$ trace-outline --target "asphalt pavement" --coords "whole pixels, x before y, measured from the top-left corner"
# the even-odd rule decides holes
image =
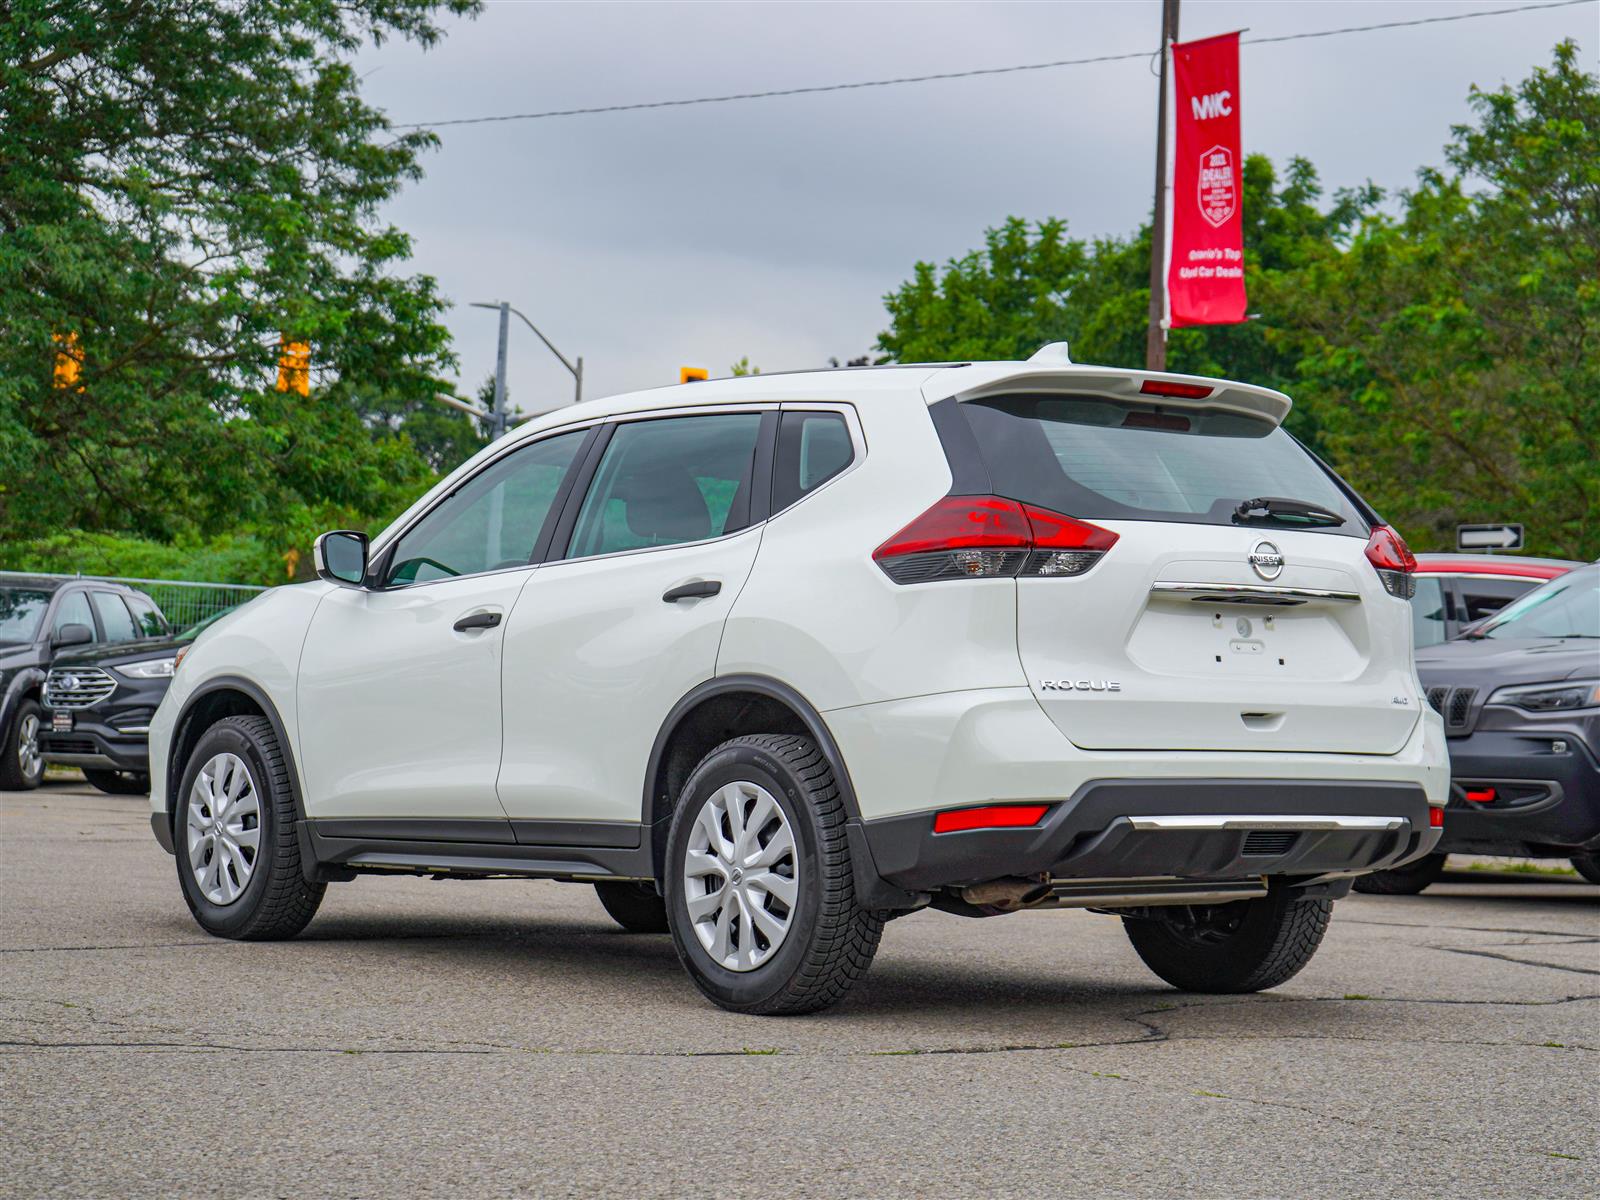
[[[977,921],[928,912],[890,923],[872,973],[838,1009],[805,1019],[739,1018],[708,1005],[680,971],[669,938],[620,932],[585,885],[366,878],[332,887],[317,919],[293,942],[248,945],[211,939],[194,925],[179,894],[173,862],[151,839],[143,801],[56,783],[34,793],[0,793],[0,1196],[568,1195],[749,1197],[796,1196],[1595,1196],[1600,1188],[1600,889],[1569,877],[1453,875],[1420,898],[1355,897],[1339,903],[1323,950],[1296,980],[1258,997],[1205,997],[1172,991],[1144,970],[1114,918],[1070,910]]]

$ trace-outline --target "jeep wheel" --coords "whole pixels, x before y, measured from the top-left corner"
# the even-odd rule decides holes
[[[240,940],[268,940],[292,937],[305,927],[320,906],[326,884],[307,882],[303,872],[287,763],[270,722],[261,716],[233,716],[222,719],[201,735],[190,756],[176,797],[175,834],[177,868],[184,896],[199,925],[214,935]]]
[[[110,794],[126,795],[148,794],[151,788],[148,774],[107,769],[83,768],[83,773],[88,782],[100,791]]]
[[[856,901],[842,798],[831,769],[815,743],[799,736],[764,734],[734,738],[706,754],[683,788],[671,826],[665,872],[668,921],[679,956],[697,986],[710,1000],[734,1012],[774,1015],[814,1012],[836,1003],[866,971],[876,951],[884,922],[882,912],[862,908]]]
[[[1180,990],[1205,993],[1247,993],[1274,987],[1287,981],[1307,964],[1322,941],[1331,913],[1332,901],[1324,899],[1294,899],[1280,890],[1260,899],[1210,906],[1183,906],[1149,910],[1151,915],[1124,918],[1125,929],[1134,949],[1156,975]]]
[[[594,886],[599,899],[608,914],[628,932],[657,934],[669,932],[665,901],[652,884],[631,882],[596,882]]]
[[[10,730],[4,744],[4,753],[0,755],[0,790],[31,790],[39,786],[44,776],[45,766],[41,751],[40,738],[43,727],[43,710],[35,700],[26,697],[19,704]]]
[[[1444,871],[1448,855],[1443,853],[1427,855],[1401,867],[1379,871],[1358,877],[1353,884],[1354,890],[1368,894],[1393,895],[1417,895],[1438,880]]]

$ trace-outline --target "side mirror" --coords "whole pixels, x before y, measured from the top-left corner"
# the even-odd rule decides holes
[[[57,630],[52,640],[53,648],[59,648],[92,643],[94,639],[94,632],[89,626],[79,623],[70,623],[62,626]]]
[[[316,540],[314,548],[315,569],[319,577],[329,582],[348,587],[362,587],[366,577],[369,540],[366,535],[357,531],[344,530],[325,533]]]

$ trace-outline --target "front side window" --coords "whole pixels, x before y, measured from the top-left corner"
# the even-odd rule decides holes
[[[87,593],[80,591],[74,591],[65,596],[58,606],[51,631],[53,637],[59,637],[66,626],[74,624],[81,625],[89,629],[93,636],[95,629],[95,625]]]
[[[760,413],[733,413],[636,421],[618,426],[608,444],[579,515],[567,555],[574,558],[697,541],[733,532],[749,524],[751,478],[761,419]]]
[[[589,431],[579,430],[542,440],[510,454],[471,478],[403,535],[396,546],[384,581],[386,586],[403,586],[529,564],[558,491]]]
[[[777,444],[773,486],[773,513],[780,511],[844,470],[855,457],[848,427],[842,415],[835,412],[786,411],[782,416]]]
[[[114,643],[134,640],[136,636],[133,620],[120,595],[111,592],[95,591],[92,595],[92,601],[104,632],[106,641]]]

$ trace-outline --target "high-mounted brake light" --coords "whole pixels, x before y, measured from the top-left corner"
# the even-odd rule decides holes
[[[936,834],[978,829],[1026,827],[1036,825],[1050,807],[1044,804],[1026,804],[1022,805],[993,805],[947,811],[936,814],[934,820],[934,830]]]
[[[1040,507],[1001,496],[945,496],[875,550],[872,558],[897,583],[906,584],[942,580],[1029,576],[1050,577],[1082,575],[1118,540],[1113,532]]]
[[[1203,399],[1211,395],[1215,389],[1211,386],[1191,384],[1165,380],[1144,380],[1139,391],[1143,394],[1188,399]]]
[[[1415,592],[1416,559],[1398,533],[1388,526],[1380,525],[1374,528],[1365,549],[1365,555],[1374,567],[1389,594],[1401,599],[1410,600]]]

